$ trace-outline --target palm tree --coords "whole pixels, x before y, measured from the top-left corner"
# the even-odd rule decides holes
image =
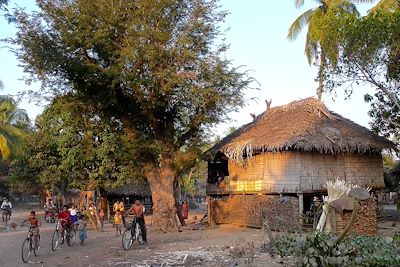
[[[17,155],[21,151],[24,137],[29,129],[30,125],[30,120],[28,116],[26,111],[22,109],[18,109],[15,100],[8,96],[0,96],[0,152],[3,160],[7,160],[12,156]]]
[[[308,26],[308,30],[306,38],[305,53],[310,65],[313,59],[319,59],[319,74],[318,72],[319,84],[317,91],[318,99],[321,100],[323,89],[324,76],[323,76],[326,60],[326,55],[321,46],[321,42],[324,38],[324,32],[321,28],[324,18],[330,10],[340,10],[347,13],[359,16],[359,14],[354,4],[346,0],[316,0],[319,6],[308,10],[299,16],[292,24],[289,29],[288,35],[287,37],[291,40],[296,39],[301,30],[307,25]],[[304,0],[295,0],[296,7],[300,8],[304,4]],[[367,0],[365,1],[355,1],[358,2],[371,2]],[[337,47],[339,45],[332,43]]]
[[[381,0],[369,11],[374,12],[375,12],[379,10],[388,12],[392,12],[400,9],[400,0]]]

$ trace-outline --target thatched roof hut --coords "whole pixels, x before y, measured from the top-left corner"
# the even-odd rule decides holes
[[[391,142],[373,133],[366,128],[359,125],[335,113],[328,110],[321,102],[314,98],[308,98],[301,100],[292,102],[286,105],[272,108],[257,116],[254,121],[242,127],[226,137],[209,151],[222,151],[229,159],[240,161],[245,157],[251,157],[252,155],[270,151],[271,152],[295,150],[300,151],[313,151],[332,154],[345,153],[375,153],[387,148],[392,149],[396,149],[395,145]]]
[[[216,199],[211,206],[217,222],[229,222],[237,219],[245,224],[256,225],[260,223],[261,214],[250,218],[259,218],[257,222],[244,222],[241,218],[248,218],[246,211],[254,209],[254,212],[262,210],[263,215],[277,218],[277,214],[283,217],[282,221],[290,222],[294,228],[299,220],[294,219],[293,210],[298,210],[300,215],[309,207],[314,196],[326,193],[325,182],[338,178],[360,186],[367,186],[376,190],[384,188],[383,169],[381,150],[386,149],[397,149],[392,142],[373,133],[367,129],[329,110],[319,101],[313,98],[309,98],[292,102],[286,105],[272,108],[254,118],[254,121],[242,127],[226,137],[208,151],[210,157],[206,192]],[[245,211],[245,215],[238,214],[237,201],[241,203],[248,203],[241,210]]]

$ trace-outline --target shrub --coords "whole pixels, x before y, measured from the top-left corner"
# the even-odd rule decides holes
[[[392,238],[357,236],[352,236],[337,245],[337,236],[323,232],[318,232],[309,235],[295,236],[283,236],[275,240],[274,250],[281,256],[286,257],[292,256],[296,258],[298,266],[388,266],[400,266],[399,246],[397,242],[393,242]]]

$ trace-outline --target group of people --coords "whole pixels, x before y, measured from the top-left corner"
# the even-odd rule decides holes
[[[60,220],[62,233],[70,227],[76,226],[79,231],[80,244],[83,245],[85,240],[87,237],[87,221],[90,212],[94,212],[94,206],[89,207],[89,212],[84,205],[79,211],[75,204],[69,210],[67,205],[64,205],[61,212],[56,217]],[[115,213],[114,218],[114,223],[117,236],[122,234],[122,225],[125,225],[125,216],[129,215],[134,216],[141,229],[143,241],[147,244],[147,234],[145,224],[144,215],[145,209],[140,200],[136,200],[132,206],[125,213],[125,208],[123,202],[119,200],[112,206]],[[39,228],[41,224],[37,217],[35,211],[31,211],[28,219],[24,220],[21,225],[29,221],[34,240],[40,238]],[[103,209],[99,209],[99,215],[101,227],[101,231],[103,231],[105,215]],[[61,244],[63,244],[65,240],[61,239]],[[3,201],[2,207],[3,209],[3,204],[8,202]]]
[[[87,212],[85,206],[81,207],[83,208],[79,212],[76,205],[73,205],[69,210],[67,205],[64,205],[62,210],[58,216],[58,219],[62,220],[61,221],[61,226],[62,232],[66,231],[69,227],[77,226],[79,233],[80,244],[83,245],[84,241],[87,237],[87,229],[86,231],[87,223]],[[62,238],[61,245],[64,241]]]

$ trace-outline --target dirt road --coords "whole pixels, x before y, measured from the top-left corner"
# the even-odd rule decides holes
[[[109,224],[105,224],[105,233],[92,230],[88,232],[88,238],[85,245],[81,246],[77,243],[72,248],[64,245],[55,252],[51,251],[51,239],[55,224],[42,223],[41,232],[41,249],[39,257],[32,257],[30,263],[24,264],[21,259],[21,247],[23,240],[26,236],[26,228],[18,227],[17,231],[0,232],[0,266],[9,267],[23,266],[64,267],[115,266],[119,267],[194,266],[219,266],[223,267],[238,266],[283,266],[278,263],[280,259],[273,259],[266,253],[260,253],[259,248],[263,238],[260,230],[227,225],[211,228],[196,224],[201,230],[190,230],[193,225],[183,229],[181,233],[171,233],[165,234],[149,229],[147,246],[139,246],[136,242],[130,251],[123,251],[121,244],[121,237],[116,237],[114,228]],[[19,221],[23,218],[13,217],[14,221]]]

